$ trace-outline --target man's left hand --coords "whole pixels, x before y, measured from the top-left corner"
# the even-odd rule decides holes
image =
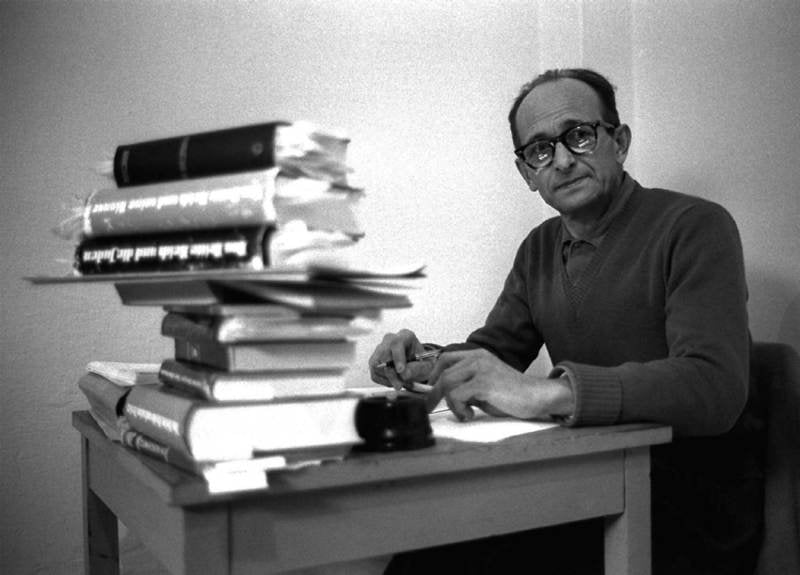
[[[463,421],[470,420],[474,416],[473,405],[493,416],[510,416],[522,419],[548,419],[553,415],[571,415],[573,408],[573,395],[568,381],[561,379],[544,378],[522,373],[511,367],[485,349],[447,352],[439,356],[427,382],[433,386],[427,397],[428,408],[433,409],[443,397],[457,418]]]

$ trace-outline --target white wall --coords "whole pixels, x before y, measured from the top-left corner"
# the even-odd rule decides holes
[[[800,4],[795,0],[760,2],[705,0],[701,2],[633,2],[633,28],[636,130],[632,147],[637,175],[643,183],[676,188],[725,204],[739,224],[744,246],[750,295],[751,330],[755,339],[780,340],[800,347],[800,176],[797,169],[800,151]]]
[[[74,384],[89,359],[158,360],[170,353],[167,341],[158,335],[160,312],[122,307],[110,286],[31,288],[22,276],[65,272],[72,246],[51,236],[49,230],[65,213],[64,205],[107,183],[91,169],[121,142],[279,118],[312,120],[322,125],[343,128],[353,137],[352,158],[369,195],[364,216],[369,240],[382,245],[398,242],[425,256],[429,266],[429,284],[412,310],[387,314],[382,330],[362,345],[362,363],[383,332],[414,324],[430,340],[461,339],[480,322],[497,293],[518,242],[540,215],[540,208],[515,174],[505,115],[519,85],[537,71],[536,6],[526,3],[510,4],[429,2],[271,2],[255,3],[142,2],[0,3],[2,70],[2,201],[3,385],[3,520],[4,561],[13,573],[77,571],[81,547],[78,437],[69,424],[70,412],[86,405]],[[364,382],[362,371],[353,371],[353,383]]]
[[[5,397],[0,405],[2,571],[13,573],[72,573],[81,568],[79,450],[69,413],[86,405],[74,384],[89,359],[157,361],[170,353],[168,341],[158,335],[160,311],[121,307],[111,286],[31,288],[23,276],[64,273],[72,247],[48,232],[76,200],[106,182],[91,169],[121,142],[277,118],[306,119],[348,131],[353,139],[352,158],[369,196],[364,212],[369,241],[385,247],[397,242],[426,257],[430,277],[412,309],[387,313],[380,332],[362,342],[361,361],[385,331],[411,326],[428,340],[460,340],[481,322],[499,289],[519,240],[550,212],[524,187],[513,166],[505,115],[519,85],[547,66],[586,64],[607,73],[620,89],[620,111],[635,131],[631,171],[643,184],[672,187],[714,199],[728,206],[740,223],[746,251],[754,337],[800,344],[798,330],[800,238],[794,157],[798,148],[797,47],[800,13],[797,3],[672,2],[669,9],[654,1],[460,2],[284,1],[256,3],[144,2],[0,2],[0,259],[2,382]],[[353,370],[352,384],[362,382],[363,373]],[[741,152],[748,141],[755,152]]]

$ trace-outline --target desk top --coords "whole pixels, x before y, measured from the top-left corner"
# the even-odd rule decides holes
[[[153,488],[167,504],[183,506],[212,503],[243,497],[271,497],[311,490],[340,488],[511,465],[666,443],[672,439],[670,427],[654,424],[631,424],[612,426],[573,428],[554,428],[513,437],[494,443],[471,443],[439,438],[434,446],[417,450],[386,453],[353,453],[344,460],[292,471],[273,471],[269,473],[269,488],[263,491],[209,495],[204,479],[109,441],[87,411],[75,411],[72,418],[73,425],[92,445],[93,449],[101,449],[118,464]]]

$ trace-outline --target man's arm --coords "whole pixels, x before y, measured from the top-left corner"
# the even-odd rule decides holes
[[[512,267],[507,276],[502,290],[488,316],[484,326],[474,331],[464,343],[450,344],[444,349],[449,350],[487,349],[513,368],[522,372],[535,360],[544,344],[543,338],[533,321],[527,289],[526,276],[532,264],[530,260],[531,254],[527,240],[518,247]]]

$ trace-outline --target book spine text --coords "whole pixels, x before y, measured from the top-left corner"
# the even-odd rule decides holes
[[[135,386],[128,395],[124,410],[124,414],[131,428],[158,442],[181,451],[191,458],[191,451],[186,441],[186,423],[191,415],[193,404],[192,399],[164,393],[159,390],[160,386]]]
[[[269,265],[269,241],[273,228],[262,226],[254,228],[215,230],[202,230],[194,232],[113,237],[82,240],[76,249],[74,266],[80,274],[195,270],[232,268],[237,269],[263,269]]]
[[[132,187],[121,190],[114,188],[99,190],[90,196],[84,207],[83,237],[117,236],[173,232],[178,231],[263,225],[277,222],[277,217],[273,201],[277,169],[264,171]]]

